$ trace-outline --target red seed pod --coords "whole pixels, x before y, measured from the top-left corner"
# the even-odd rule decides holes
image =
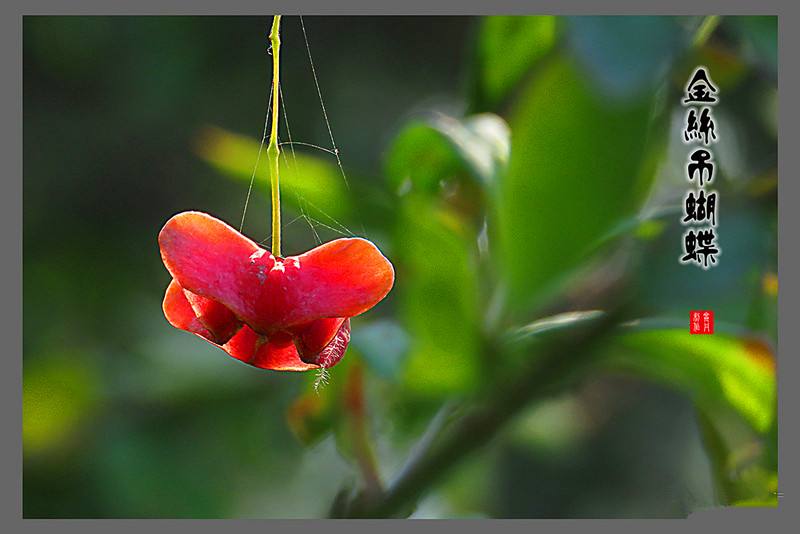
[[[321,245],[301,255],[278,258],[220,220],[202,212],[183,212],[171,218],[162,229],[158,239],[163,262],[173,278],[166,292],[163,308],[167,320],[175,327],[196,334],[226,351],[232,357],[259,368],[288,371],[302,371],[321,367],[330,368],[342,358],[350,339],[350,318],[370,310],[387,295],[394,283],[394,268],[371,241],[360,238],[338,239]]]

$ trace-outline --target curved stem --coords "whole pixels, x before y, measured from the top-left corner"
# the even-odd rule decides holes
[[[269,143],[267,149],[270,165],[270,172],[272,219],[272,254],[276,257],[281,257],[281,224],[280,201],[279,166],[278,121],[279,113],[280,64],[280,39],[279,32],[281,15],[274,15],[269,37],[270,41],[273,61],[272,102],[271,129]]]

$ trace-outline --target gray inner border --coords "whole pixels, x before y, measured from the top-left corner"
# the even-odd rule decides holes
[[[340,0],[334,3],[323,0],[227,0],[223,3],[210,0],[139,0],[136,4],[95,0],[76,0],[66,5],[56,0],[10,1],[4,3],[0,20],[0,54],[6,74],[2,81],[3,98],[0,107],[0,126],[5,131],[2,145],[4,169],[0,232],[7,259],[2,262],[2,337],[5,341],[0,408],[7,431],[2,434],[0,462],[2,521],[5,532],[58,530],[62,532],[120,531],[137,533],[143,528],[164,531],[207,532],[221,527],[237,531],[275,527],[292,531],[330,529],[340,532],[413,529],[460,532],[493,529],[522,532],[538,529],[571,531],[589,528],[603,532],[688,530],[697,532],[722,529],[727,532],[788,531],[788,525],[800,523],[790,504],[797,496],[797,459],[788,451],[799,450],[795,418],[786,416],[786,405],[796,405],[798,392],[788,381],[797,374],[798,359],[791,356],[799,347],[800,330],[791,329],[798,302],[798,281],[788,276],[780,280],[778,368],[779,412],[779,482],[782,495],[777,509],[724,509],[693,514],[688,520],[372,520],[269,520],[261,525],[249,520],[225,520],[224,525],[215,520],[22,520],[22,407],[22,16],[37,14],[145,14],[264,15],[276,13],[313,15],[335,14],[370,15],[418,14],[423,15],[532,14],[566,14],[779,15],[779,50],[799,50],[797,4],[778,0],[715,0],[707,1],[677,0],[650,2],[645,6],[640,1],[620,0],[591,4],[575,0],[544,1],[536,0],[447,0],[434,3],[430,0],[406,0],[389,5],[367,0]],[[800,272],[800,254],[786,237],[786,230],[800,227],[800,211],[791,210],[791,198],[797,199],[798,180],[784,179],[779,184],[779,272]],[[798,139],[798,105],[792,98],[784,98],[780,105],[779,139]],[[799,94],[797,62],[788,60],[779,51],[779,93],[793,95]],[[797,152],[791,160],[779,151],[778,166],[781,177],[798,170]]]

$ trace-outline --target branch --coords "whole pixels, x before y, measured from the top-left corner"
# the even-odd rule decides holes
[[[581,370],[586,368],[597,345],[617,323],[620,313],[616,312],[603,315],[587,322],[585,327],[568,332],[562,332],[558,339],[551,338],[543,343],[530,364],[510,381],[500,381],[482,398],[465,409],[465,415],[442,429],[438,436],[433,436],[425,449],[414,455],[388,490],[373,498],[367,498],[363,493],[335,512],[345,517],[393,517],[399,515],[409,515],[415,502],[464,458],[491,440],[500,430],[532,401],[548,397],[574,381]]]

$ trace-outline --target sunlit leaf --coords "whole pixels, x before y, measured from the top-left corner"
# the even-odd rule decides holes
[[[484,19],[478,35],[475,80],[473,90],[473,105],[475,109],[494,109],[523,78],[534,65],[552,49],[557,39],[557,27],[556,18],[552,16],[493,16]]]
[[[303,152],[295,151],[294,155],[290,148],[283,148],[280,158],[280,173],[282,200],[295,208],[327,222],[327,217],[340,218],[345,217],[353,210],[345,181],[332,156],[326,159]],[[225,174],[249,184],[257,158],[259,163],[255,176],[254,187],[263,192],[269,182],[269,165],[265,146],[259,158],[259,140],[237,134],[215,127],[209,127],[203,130],[197,145],[197,150],[200,156]]]
[[[732,505],[735,506],[758,507],[775,507],[779,505],[778,501],[779,497],[778,492],[778,475],[775,469],[767,469],[757,464],[752,464],[736,474],[735,482],[736,490]]]
[[[386,159],[385,172],[392,187],[397,192],[403,192],[412,187],[416,190],[432,192],[437,190],[441,181],[458,172],[459,164],[457,155],[446,139],[427,122],[415,121],[405,126],[397,135],[390,148]]]
[[[461,173],[473,178],[483,185],[490,185],[507,164],[509,151],[509,130],[504,120],[496,115],[486,113],[471,116],[461,120],[443,115],[436,115],[426,122],[412,122],[400,133],[390,149],[386,165],[386,172],[394,189],[403,193],[409,186],[419,191],[433,192],[438,190],[443,182]]]
[[[767,500],[748,500],[738,501],[732,504],[733,506],[742,507],[777,507],[778,503],[777,496],[775,498]]]
[[[99,394],[98,379],[94,371],[80,354],[60,354],[26,363],[23,380],[23,446],[25,455],[39,453],[62,444],[94,413]]]
[[[503,267],[508,280],[511,304],[525,304],[535,299],[584,259],[596,243],[620,222],[636,213],[647,193],[654,177],[657,140],[662,139],[666,132],[652,127],[652,98],[625,104],[612,104],[602,99],[576,71],[574,63],[561,59],[547,66],[525,92],[511,116],[512,146],[508,171],[499,184],[496,209]]]
[[[485,185],[490,185],[505,168],[508,161],[510,146],[510,133],[507,125],[503,119],[496,115],[487,113],[470,116],[461,121],[442,115],[437,116],[432,122],[433,127],[447,139],[471,174]]]
[[[701,405],[708,408],[710,412],[722,405],[732,407],[759,432],[767,431],[773,418],[776,400],[776,383],[773,356],[769,348],[759,342],[718,333],[711,335],[690,335],[688,329],[681,329],[628,331],[616,337],[606,363],[615,368],[628,370],[685,390]]]
[[[686,391],[709,413],[722,406],[729,406],[741,415],[757,431],[763,433],[769,431],[775,417],[776,387],[774,352],[765,342],[746,335],[741,329],[717,324],[713,335],[692,335],[688,333],[688,324],[683,328],[675,327],[673,319],[642,319],[624,324],[613,337],[599,362],[600,367],[633,372]],[[576,328],[605,314],[598,310],[564,312],[509,331],[505,341],[513,345],[528,346],[550,331]]]

